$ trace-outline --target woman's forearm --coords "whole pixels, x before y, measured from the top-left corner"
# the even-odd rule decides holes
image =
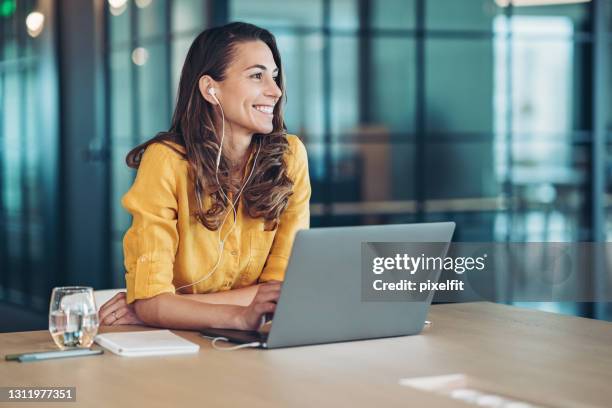
[[[248,306],[253,300],[260,285],[258,284],[242,288],[205,294],[185,294],[180,296],[188,299],[211,304],[220,304],[244,306]]]
[[[183,295],[180,296],[168,293],[163,293],[152,298],[136,300],[134,309],[138,318],[148,325],[173,329],[198,330],[209,327],[220,328],[235,328],[239,326],[238,320],[243,309],[242,306],[227,304],[216,304],[190,299]]]

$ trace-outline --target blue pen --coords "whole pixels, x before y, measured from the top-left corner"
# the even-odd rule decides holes
[[[31,353],[27,353],[19,355],[16,359],[21,362],[25,362],[38,361],[52,359],[75,357],[81,356],[98,355],[103,354],[103,350],[79,349],[75,349],[73,350],[57,351],[41,352]]]

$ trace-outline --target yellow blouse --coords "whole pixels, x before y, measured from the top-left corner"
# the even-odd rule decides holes
[[[124,238],[124,264],[126,269],[127,301],[131,304],[134,300],[149,298],[165,292],[176,293],[176,288],[198,281],[210,273],[217,262],[219,254],[219,242],[218,231],[210,231],[193,217],[190,210],[196,206],[193,183],[188,175],[188,164],[179,154],[163,144],[156,143],[148,147],[143,156],[134,183],[122,200],[123,207],[133,215],[133,221]],[[275,231],[265,231],[263,218],[255,219],[250,217],[240,202],[237,208],[236,226],[226,240],[221,261],[214,273],[206,279],[196,284],[182,289],[180,293],[207,293],[243,287],[270,280],[283,280],[296,231],[309,228],[309,201],[311,193],[306,152],[304,145],[295,135],[287,135],[290,148],[285,157],[289,176],[294,182],[293,193]],[[221,231],[222,237],[233,227],[233,214],[229,214]],[[204,203],[206,209],[210,203],[210,197],[205,197]]]

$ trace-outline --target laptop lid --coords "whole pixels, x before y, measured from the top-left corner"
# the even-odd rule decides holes
[[[282,290],[267,341],[267,348],[273,348],[416,334],[422,330],[433,293],[422,301],[362,301],[361,254],[361,242],[442,242],[439,256],[445,257],[455,226],[454,222],[393,225],[320,228],[299,231],[296,235]]]

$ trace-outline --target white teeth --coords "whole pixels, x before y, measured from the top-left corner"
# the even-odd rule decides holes
[[[273,113],[273,107],[269,106],[259,105],[255,105],[254,107],[255,109],[264,113],[269,113],[269,114]]]

